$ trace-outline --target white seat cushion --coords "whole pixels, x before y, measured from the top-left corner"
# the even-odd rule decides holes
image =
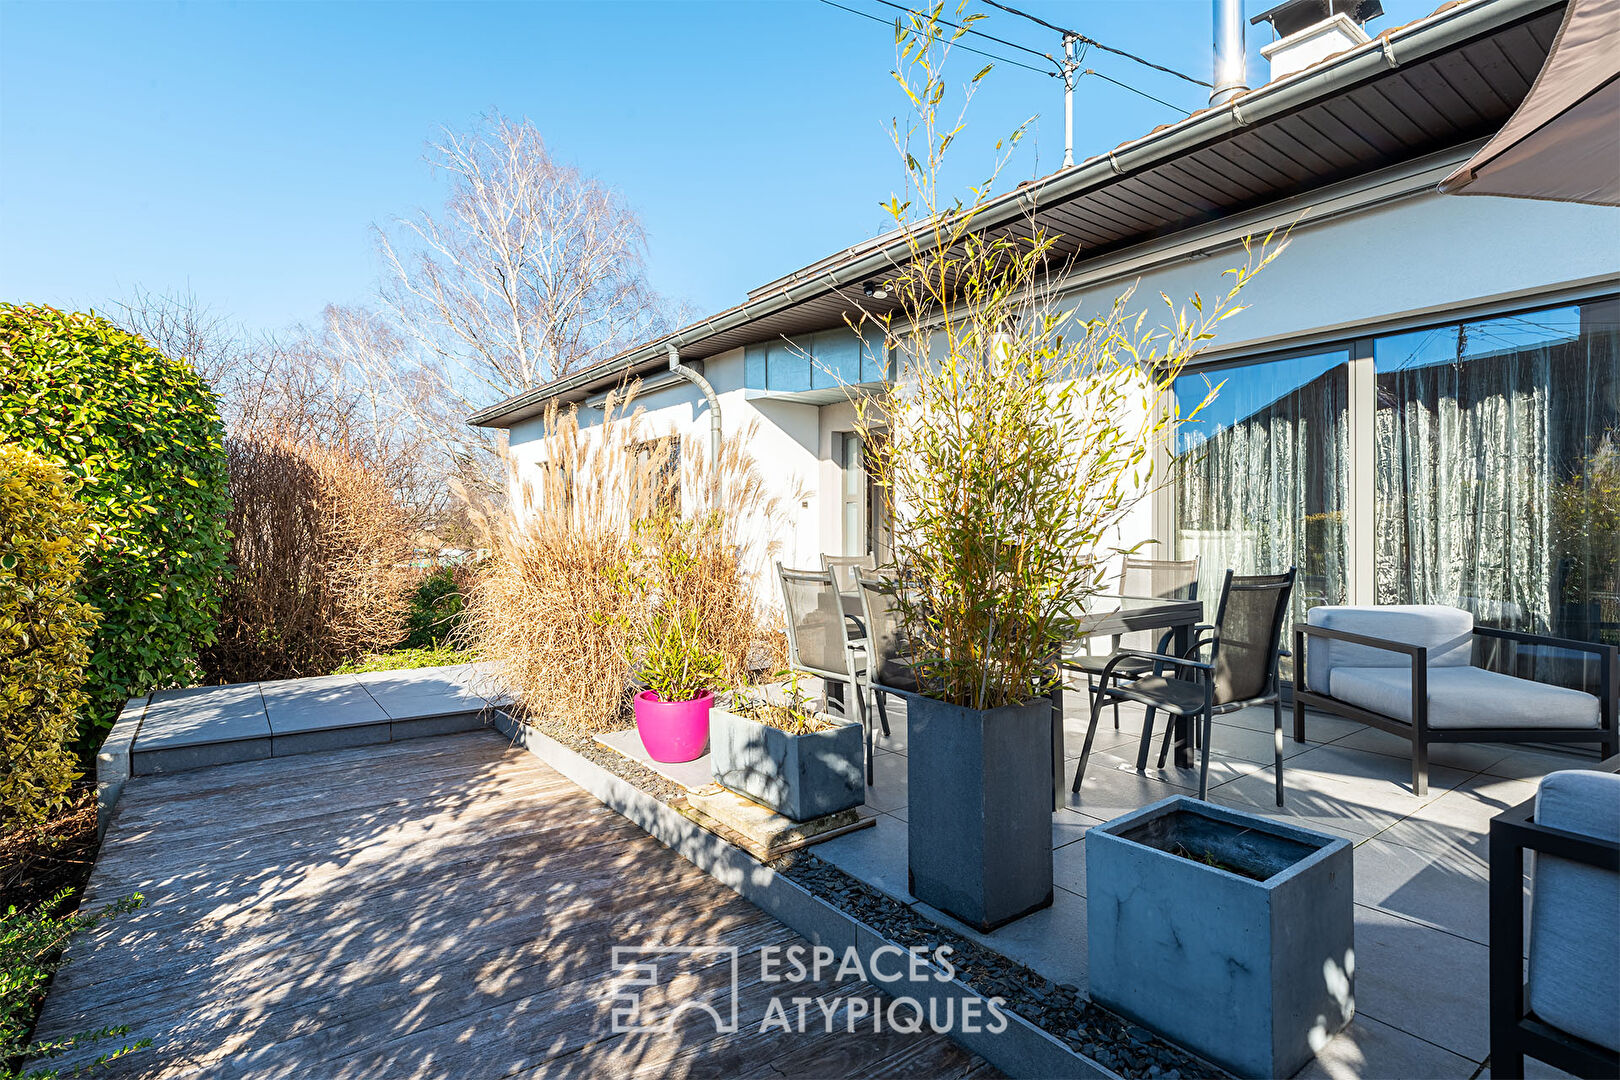
[[[1429,728],[1599,728],[1599,699],[1581,691],[1529,681],[1474,667],[1432,667],[1428,670]],[[1411,672],[1409,668],[1340,666],[1333,669],[1329,693],[1337,699],[1392,718],[1412,723]]]
[[[1560,1030],[1614,1050],[1620,1049],[1620,951],[1615,948],[1614,934],[1620,925],[1620,874],[1538,852],[1532,882],[1528,1004],[1536,1016]],[[1542,780],[1537,796],[1536,820],[1539,824],[1612,842],[1620,840],[1620,775],[1583,770],[1553,772]]]
[[[1429,667],[1463,667],[1472,663],[1473,617],[1468,611],[1440,605],[1326,606],[1311,608],[1306,618],[1310,625],[1428,648]],[[1320,638],[1308,640],[1308,688],[1317,693],[1331,693],[1331,673],[1338,667],[1410,667],[1410,658],[1402,653]]]

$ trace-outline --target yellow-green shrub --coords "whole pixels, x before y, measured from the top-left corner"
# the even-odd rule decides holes
[[[0,823],[40,820],[60,806],[77,773],[70,745],[86,698],[82,686],[90,652],[88,640],[98,620],[95,610],[81,599],[82,555],[91,538],[85,515],[63,471],[38,455],[15,445],[0,444]]]

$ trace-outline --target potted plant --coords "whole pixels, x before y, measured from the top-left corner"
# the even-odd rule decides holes
[[[725,658],[703,646],[697,612],[655,611],[647,618],[635,650],[639,660],[639,680],[645,688],[633,698],[633,713],[638,734],[649,755],[658,762],[675,763],[694,760],[704,754],[709,738],[710,710],[714,700],[713,688],[721,684],[725,668]]]
[[[1173,381],[1219,320],[1234,312],[1237,292],[1257,268],[1251,258],[1224,297],[1169,310],[1169,324],[1144,330],[1144,316],[1127,312],[1128,292],[1097,318],[1080,318],[1051,291],[1047,268],[1061,257],[1057,237],[1005,218],[994,173],[965,199],[943,197],[937,184],[945,154],[964,126],[941,117],[940,106],[952,89],[943,72],[952,42],[961,35],[932,10],[904,14],[897,27],[898,79],[917,113],[894,129],[908,184],[887,206],[909,248],[881,289],[896,307],[864,318],[881,327],[897,369],[886,391],[856,402],[874,474],[893,509],[892,552],[907,585],[896,597],[919,690],[908,695],[909,869],[912,895],[980,930],[989,930],[1052,903],[1053,715],[1056,659],[1075,619],[1101,590],[1124,518],[1148,492],[1157,448],[1178,418]],[[969,82],[969,98],[988,67]]]
[[[1347,840],[1177,795],[1090,829],[1086,837],[1089,992],[1094,1000],[1159,1032],[1240,1076],[1291,1076],[1353,1018],[1354,1005],[1352,846]]]
[[[714,780],[729,790],[761,804],[794,821],[808,821],[857,806],[864,800],[863,761],[863,730],[858,721],[812,709],[800,689],[801,673],[783,672],[784,687],[735,692],[725,707],[711,712],[711,756]]]

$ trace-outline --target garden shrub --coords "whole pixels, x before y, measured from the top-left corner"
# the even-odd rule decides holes
[[[410,605],[406,620],[406,635],[399,647],[405,649],[432,649],[447,644],[454,636],[462,620],[464,601],[456,568],[442,567],[424,575],[410,595]]]
[[[307,444],[287,434],[261,432],[229,442],[231,571],[224,590],[218,640],[201,658],[211,680],[234,682],[328,674],[345,661],[396,644],[404,634],[412,548],[412,521],[386,480],[350,449]]]
[[[93,912],[57,916],[57,912],[69,903],[72,890],[65,890],[37,907],[23,911],[12,905],[0,918],[0,1080],[53,1080],[62,1073],[48,1061],[87,1045],[111,1039],[122,1041],[129,1032],[127,1025],[106,1025],[51,1042],[30,1042],[30,1033],[52,977],[63,964],[63,949],[73,936],[142,906],[144,898],[138,893]],[[69,1070],[69,1076],[104,1065],[151,1045],[151,1039],[141,1039],[99,1054],[88,1066]]]
[[[86,698],[82,686],[90,652],[88,641],[96,625],[96,611],[80,598],[83,552],[90,535],[82,506],[73,498],[71,485],[61,469],[21,446],[0,443],[0,826],[41,821],[66,803],[71,782],[78,777],[71,746]]]
[[[166,357],[138,337],[93,314],[67,313],[45,306],[0,304],[0,438],[21,444],[63,468],[78,481],[93,537],[85,557],[85,597],[102,616],[93,638],[85,688],[90,699],[79,726],[80,751],[98,746],[126,699],[159,687],[196,682],[198,650],[213,640],[227,546],[224,520],[227,498],[222,428],[214,395],[187,360]]]

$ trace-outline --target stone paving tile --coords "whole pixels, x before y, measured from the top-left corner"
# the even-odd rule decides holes
[[[1090,817],[1106,821],[1147,804],[1177,794],[1196,793],[1196,777],[1192,781],[1192,788],[1171,783],[1164,779],[1139,775],[1134,770],[1134,763],[1128,763],[1107,753],[1093,753],[1079,793],[1066,793],[1065,805]]]
[[[1473,1061],[1482,1062],[1488,1053],[1488,1014],[1485,989],[1488,985],[1488,948],[1484,945],[1359,904],[1355,907],[1356,995],[1358,1013],[1397,1028]]]
[[[1358,1016],[1347,1029],[1332,1039],[1297,1076],[1294,1080],[1364,1080],[1368,1078],[1404,1078],[1408,1080],[1468,1080],[1480,1066],[1475,1062],[1366,1016]]]
[[[198,687],[158,691],[152,695],[133,746],[136,752],[176,748],[221,741],[270,737],[271,731],[258,683]]]
[[[335,675],[323,677],[265,682],[260,684],[272,733],[278,735],[341,727],[348,727],[387,722],[389,717],[354,675]]]
[[[1428,755],[1431,766],[1438,764],[1472,773],[1487,769],[1505,757],[1511,747],[1503,744],[1447,743],[1430,743]],[[1410,762],[1411,740],[1381,730],[1368,727],[1335,741],[1336,746],[1397,757]]]
[[[1063,889],[1083,897],[1086,892],[1086,883],[1085,844],[1083,840],[1059,848],[1053,852],[1053,865],[1054,883]]]
[[[913,899],[908,890],[908,836],[906,824],[889,814],[878,814],[875,827],[855,831],[818,844],[812,849],[815,854],[848,873],[906,903],[911,903]]]
[[[881,811],[893,811],[908,805],[908,759],[903,755],[895,753],[874,754],[873,767],[873,783],[867,787],[866,803],[870,808]]]
[[[1361,782],[1370,793],[1387,794],[1391,807],[1403,808],[1424,804],[1457,787],[1472,777],[1472,772],[1431,764],[1428,773],[1428,793],[1424,796],[1413,795],[1409,759],[1355,750],[1334,743],[1314,748],[1285,763],[1286,771],[1313,773],[1347,783]]]
[[[1235,780],[1209,792],[1212,802],[1277,818],[1307,828],[1312,828],[1357,840],[1369,838],[1400,820],[1409,809],[1380,805],[1391,801],[1386,792],[1378,792],[1383,798],[1370,797],[1367,785],[1335,780],[1318,775],[1293,771],[1285,767],[1285,807],[1276,808],[1274,778],[1270,769]],[[1424,802],[1408,797],[1416,810]]]
[[[1380,836],[1357,845],[1354,851],[1354,883],[1357,902],[1442,929],[1484,944],[1488,943],[1488,863],[1467,853],[1443,854],[1386,842]]]
[[[476,712],[486,707],[486,700],[465,686],[465,665],[451,668],[431,668],[401,671],[368,672],[354,676],[391,720],[405,720],[463,712]]]

